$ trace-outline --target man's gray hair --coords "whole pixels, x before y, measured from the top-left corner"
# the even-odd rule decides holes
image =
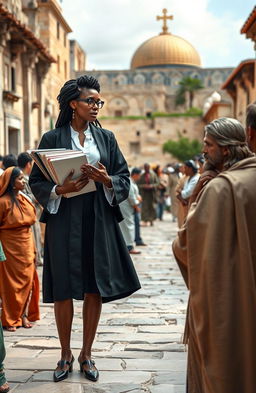
[[[224,118],[226,117],[214,120],[205,127],[205,133],[215,139],[216,143],[220,146],[227,147],[229,151],[224,164],[224,168],[227,169],[235,163],[245,158],[253,156],[253,153],[249,149],[246,140],[246,134],[244,129],[242,125],[238,120],[231,118]]]

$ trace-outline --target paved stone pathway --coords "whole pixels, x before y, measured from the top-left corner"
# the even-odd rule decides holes
[[[146,392],[151,393],[185,393],[186,357],[184,346],[181,342],[185,318],[187,298],[187,292],[182,279],[171,252],[171,242],[176,233],[176,225],[171,222],[170,214],[166,213],[164,221],[155,223],[153,227],[142,228],[143,239],[149,246],[140,248],[142,254],[133,258],[142,285],[142,289],[129,298],[104,305],[97,336],[94,346],[93,355],[100,373],[100,377],[97,383],[89,382],[80,375],[77,359],[82,339],[82,321],[81,316],[82,302],[75,302],[75,316],[73,324],[72,341],[73,352],[76,360],[74,364],[74,371],[67,380],[57,383],[52,382],[52,373],[60,354],[52,306],[47,304],[41,304],[41,320],[31,329],[20,328],[14,333],[4,331],[7,354],[5,363],[7,376],[14,393],[123,393],[127,392],[138,393]]]

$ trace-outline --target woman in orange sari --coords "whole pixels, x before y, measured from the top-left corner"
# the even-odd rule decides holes
[[[0,297],[2,301],[2,314],[1,318],[3,327],[10,331],[15,331],[17,327],[22,326],[27,328],[31,327],[30,321],[35,321],[39,319],[39,282],[34,262],[35,258],[35,249],[33,235],[31,229],[31,225],[36,221],[35,209],[32,203],[21,191],[23,190],[25,185],[23,172],[16,167],[8,167],[0,177],[0,238],[6,258],[6,260],[0,264]]]

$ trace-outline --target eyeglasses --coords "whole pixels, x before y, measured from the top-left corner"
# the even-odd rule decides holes
[[[104,105],[104,101],[99,100],[97,101],[96,102],[93,98],[89,97],[90,98],[79,98],[75,100],[77,101],[81,101],[87,103],[89,107],[93,107],[95,104],[100,110]]]

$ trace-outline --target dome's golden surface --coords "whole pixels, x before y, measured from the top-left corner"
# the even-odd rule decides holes
[[[201,66],[201,61],[199,55],[192,45],[187,41],[180,37],[170,34],[161,34],[144,42],[136,51],[133,56],[131,63],[131,67],[132,69],[144,67],[155,66],[178,65]]]

